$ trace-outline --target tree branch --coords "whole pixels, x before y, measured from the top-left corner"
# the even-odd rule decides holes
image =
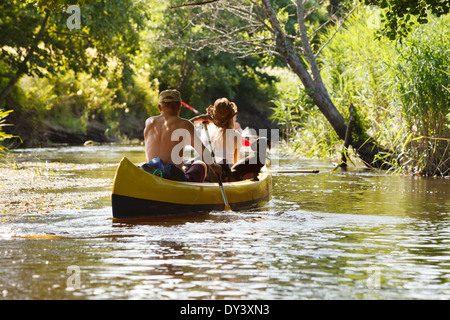
[[[315,93],[313,92],[317,89],[315,84],[309,73],[305,64],[296,54],[292,46],[287,39],[283,31],[269,0],[262,0],[262,8],[267,19],[271,25],[274,31],[274,35],[277,49],[281,56],[285,57],[284,61],[286,62],[299,77],[306,88],[311,91],[313,96]]]
[[[207,1],[196,3],[190,3],[184,4],[177,6],[170,7],[170,9],[175,9],[184,7],[193,6],[198,6],[212,3],[220,1],[221,0],[209,0],[211,1]]]
[[[298,23],[300,38],[304,51],[306,57],[309,63],[314,81],[316,85],[316,87],[325,92],[326,92],[315,58],[314,53],[313,53],[309,39],[307,35],[304,18],[304,9],[302,0],[297,0],[297,15]]]

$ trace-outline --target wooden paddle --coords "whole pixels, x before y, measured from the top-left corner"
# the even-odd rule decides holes
[[[229,211],[232,209],[231,208],[228,202],[227,197],[225,193],[220,175],[216,174],[216,175],[218,179],[219,186],[225,205],[225,211]],[[207,126],[208,122],[204,120],[203,124],[207,137],[209,145],[211,150],[211,154],[213,159],[214,165],[215,163],[215,157],[210,138]]]
[[[319,170],[302,170],[292,169],[289,169],[285,170],[265,170],[261,172],[263,173],[319,173]]]

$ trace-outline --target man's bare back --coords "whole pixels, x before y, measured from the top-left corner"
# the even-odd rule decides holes
[[[188,120],[179,117],[181,105],[181,97],[179,92],[175,90],[167,90],[160,93],[160,99],[158,107],[161,112],[159,116],[150,117],[146,120],[144,132],[146,162],[157,161],[161,160],[164,167],[174,164],[185,176],[179,178],[195,182],[203,182],[206,176],[207,169],[207,165],[217,173],[221,175],[221,167],[215,164],[212,156],[208,149],[205,147],[195,131],[193,123]],[[184,173],[183,167],[183,155],[186,144],[193,146],[200,156],[200,160],[194,161]]]
[[[158,157],[162,160],[165,165],[173,163],[182,169],[182,162],[183,152],[186,144],[194,144],[195,134],[193,124],[189,121],[167,113],[162,113],[161,115],[148,118],[145,124],[144,134],[146,161],[148,161],[153,158]]]

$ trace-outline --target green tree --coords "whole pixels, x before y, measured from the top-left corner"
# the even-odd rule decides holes
[[[147,14],[147,8],[143,3],[130,0],[118,1],[97,1],[82,7],[80,29],[69,29],[66,23],[71,14],[59,10],[55,3],[64,4],[68,2],[50,1],[47,6],[55,10],[53,11],[46,9],[42,10],[34,4],[16,0],[5,0],[0,5],[0,58],[7,66],[8,72],[0,75],[3,78],[9,78],[8,83],[1,89],[0,98],[0,104],[24,74],[42,77],[49,75],[55,75],[68,69],[78,72],[89,72],[96,76],[103,74],[108,68],[108,62],[114,60],[121,69],[125,81],[130,80],[132,72],[131,67],[132,59],[139,47],[139,31],[143,28]]]
[[[198,41],[207,36],[212,36],[211,32],[199,28],[192,24],[191,12],[184,10],[173,10],[169,8],[167,3],[148,1],[152,9],[152,13],[148,30],[144,31],[141,49],[138,59],[138,64],[143,65],[147,64],[150,73],[149,78],[158,79],[160,90],[175,88],[182,92],[184,100],[202,112],[218,98],[225,96],[237,103],[241,114],[258,111],[266,117],[269,110],[266,106],[276,93],[273,84],[276,79],[261,70],[262,60],[257,57],[236,58],[236,52],[223,52],[218,48],[206,46],[194,51],[190,46],[184,44]],[[184,116],[189,117],[191,113],[185,112]]]
[[[389,39],[393,40],[398,38],[402,39],[412,30],[412,26],[417,22],[421,24],[426,24],[429,20],[429,13],[439,16],[448,14],[450,9],[450,0],[419,0],[415,1],[405,0],[385,0],[381,1],[377,0],[364,0],[364,3],[368,5],[376,5],[383,9],[383,26],[381,30]]]
[[[54,11],[58,9],[61,9],[71,5],[77,5],[81,7],[91,3],[94,0],[43,0],[33,1],[29,0],[29,2],[37,2],[38,7],[39,7],[43,9],[48,9]]]

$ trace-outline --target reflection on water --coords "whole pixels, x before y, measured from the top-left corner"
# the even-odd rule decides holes
[[[327,162],[307,160],[280,160],[280,168],[320,169],[320,174],[274,174],[272,200],[261,209],[244,212],[214,212],[185,219],[175,219],[134,224],[113,221],[108,197],[84,208],[48,213],[30,220],[28,214],[0,225],[0,298],[11,299],[321,299],[450,299],[450,293],[450,181],[386,176],[381,173],[361,171],[331,173],[333,166]],[[20,151],[23,159],[35,156],[42,160],[79,164],[116,163],[125,155],[135,162],[142,161],[142,147],[97,146],[87,147]],[[72,174],[95,178],[113,179],[115,166],[99,167],[87,170],[74,170]],[[72,270],[79,270],[79,282],[73,282]],[[109,187],[99,186],[103,191]]]

